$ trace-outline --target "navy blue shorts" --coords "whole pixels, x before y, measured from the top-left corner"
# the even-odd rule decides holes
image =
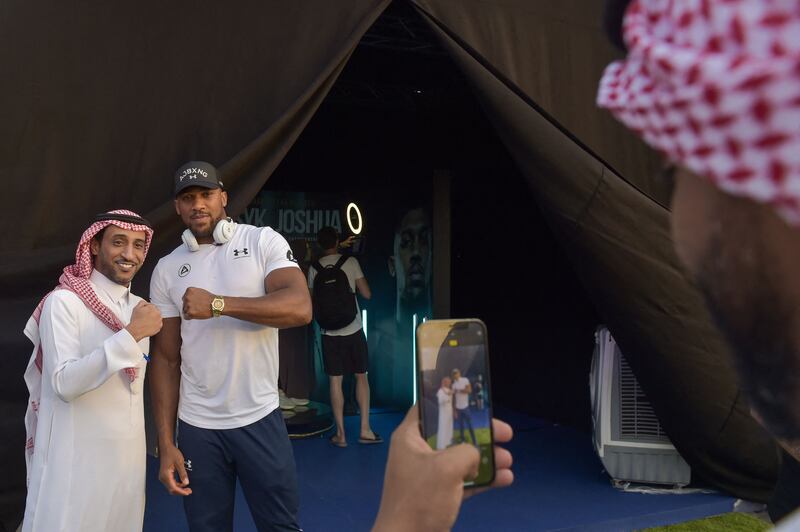
[[[291,445],[280,408],[258,421],[240,428],[223,430],[202,429],[179,420],[178,445],[185,458],[192,494],[182,500],[191,532],[232,531],[236,479],[238,478],[258,531],[300,531],[297,519],[298,503],[296,469]]]

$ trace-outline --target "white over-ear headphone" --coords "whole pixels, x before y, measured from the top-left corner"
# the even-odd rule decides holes
[[[221,245],[227,242],[231,239],[235,232],[237,224],[229,217],[220,220],[216,225],[213,232],[213,238],[216,245]],[[191,230],[187,228],[182,234],[182,240],[190,251],[195,252],[199,250],[200,246]]]

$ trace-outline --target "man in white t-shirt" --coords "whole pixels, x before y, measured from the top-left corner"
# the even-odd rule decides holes
[[[461,374],[460,370],[456,368],[451,371],[452,387],[454,394],[454,402],[455,414],[458,420],[461,440],[462,443],[466,443],[464,431],[464,424],[467,424],[472,441],[472,444],[477,446],[477,442],[471,421],[469,406],[469,395],[473,391],[469,380]]]
[[[339,237],[335,229],[329,226],[321,228],[316,238],[323,251],[321,258],[308,269],[308,286],[314,296],[315,316],[321,328],[323,357],[325,369],[330,381],[331,406],[336,424],[336,433],[329,439],[334,446],[347,447],[343,421],[344,398],[342,392],[343,374],[354,374],[356,381],[356,396],[360,412],[360,432],[358,442],[364,444],[382,443],[382,438],[371,430],[369,419],[370,390],[367,376],[368,366],[368,351],[355,292],[369,300],[372,294],[356,257],[343,257],[338,251],[340,246]],[[333,287],[334,292],[327,292],[337,300],[322,299],[321,289],[315,290],[315,278],[324,268],[327,284]],[[336,276],[328,276],[338,268],[346,275],[347,285],[341,286],[341,290],[336,291]],[[321,316],[323,312],[330,308],[332,313],[345,308],[344,320],[337,316]],[[346,325],[327,329],[323,326],[329,320],[340,321]]]
[[[184,507],[191,531],[231,530],[236,480],[240,482],[254,520],[260,530],[299,530],[296,473],[292,449],[278,403],[278,329],[310,323],[311,305],[304,278],[285,239],[270,228],[233,223],[226,215],[227,196],[212,164],[195,161],[182,166],[175,175],[175,207],[186,227],[184,243],[159,261],[152,275],[150,297],[164,317],[164,328],[154,340],[151,388],[161,462],[159,477],[170,493],[184,496]],[[176,415],[178,419],[177,446],[175,439]]]

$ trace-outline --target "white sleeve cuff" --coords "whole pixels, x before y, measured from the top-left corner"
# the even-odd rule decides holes
[[[143,358],[143,354],[140,347],[127,329],[123,328],[104,342],[108,367],[109,371],[117,371],[129,367],[139,366]]]

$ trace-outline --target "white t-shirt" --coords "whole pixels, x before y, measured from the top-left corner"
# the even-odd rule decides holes
[[[468,379],[462,376],[453,383],[452,387],[455,397],[455,408],[461,410],[468,408],[469,404],[469,394],[465,390],[470,383]]]
[[[178,416],[183,421],[197,427],[211,429],[228,429],[241,427],[257,421],[278,407],[278,329],[222,315],[217,318],[181,321],[181,378]],[[238,224],[233,237],[224,245],[204,244],[194,253],[183,244],[160,260],[152,274],[150,292],[151,302],[159,308],[164,318],[181,317],[182,297],[188,287],[199,287],[221,296],[240,297],[258,297],[266,295],[264,281],[268,274],[279,268],[298,268],[285,239],[272,228]]]
[[[351,256],[343,264],[341,268],[347,276],[354,299],[356,287],[355,280],[365,277],[356,258]],[[353,334],[362,329],[362,323],[357,298],[356,299],[356,315],[353,321],[348,325],[343,328],[334,330],[321,329],[321,333],[330,336],[345,336]],[[319,258],[319,263],[324,267],[335,264],[341,256],[341,254],[334,254]],[[313,283],[317,273],[316,269],[312,265],[309,269],[308,274],[308,282],[309,288],[313,290]]]

